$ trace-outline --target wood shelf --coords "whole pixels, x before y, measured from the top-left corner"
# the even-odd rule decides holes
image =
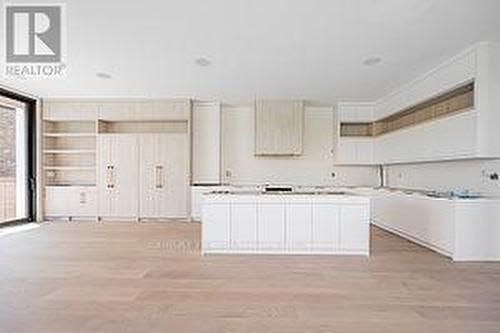
[[[420,103],[414,106],[395,113],[382,119],[369,123],[363,123],[345,122],[340,124],[340,137],[374,137],[399,130],[405,128],[446,117],[462,112],[470,111],[474,109],[474,82],[464,85],[452,90]]]
[[[58,138],[73,137],[77,138],[80,137],[95,137],[98,135],[95,133],[58,133],[54,132],[56,133],[44,133],[43,135],[46,137]]]
[[[46,149],[42,151],[45,154],[91,154],[95,154],[96,152],[96,150],[76,149]]]
[[[96,167],[94,166],[90,167],[76,166],[44,166],[44,169],[48,171],[95,171],[96,169]]]

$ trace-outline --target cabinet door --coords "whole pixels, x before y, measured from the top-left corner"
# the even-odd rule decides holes
[[[202,230],[203,250],[205,251],[209,250],[226,249],[230,248],[230,208],[229,204],[208,204],[203,206],[202,219]]]
[[[139,136],[139,152],[140,156],[139,185],[140,189],[139,204],[140,217],[149,218],[159,217],[159,207],[160,203],[158,202],[157,187],[161,186],[155,178],[159,176],[156,173],[159,166],[158,145],[158,139],[156,134],[143,134]]]
[[[76,194],[75,199],[77,203],[77,216],[87,217],[96,216],[97,214],[96,192],[95,188],[91,187],[88,188],[82,187],[77,189],[76,190]]]
[[[301,250],[309,250],[311,247],[312,233],[311,235],[312,227],[312,205],[309,203],[292,203],[286,205],[286,220],[287,242],[288,251]]]
[[[99,119],[104,120],[116,121],[123,120],[135,120],[140,119],[140,109],[138,103],[128,102],[110,102],[106,103],[99,104],[98,116],[99,114]]]
[[[231,248],[236,250],[257,249],[257,205],[252,203],[237,203],[231,205]]]
[[[67,120],[90,121],[96,121],[98,105],[94,103],[78,102],[46,102],[44,106],[44,119],[50,120],[63,121]]]
[[[195,104],[193,107],[193,145],[192,149],[193,153],[193,162],[192,171],[194,184],[218,184],[220,181],[220,139],[221,125],[220,103],[212,103],[210,104]]]
[[[285,249],[286,246],[285,241],[285,207],[283,203],[266,203],[258,205],[258,237],[259,249],[263,251],[269,250],[269,251]]]
[[[340,221],[341,219],[340,238],[341,246],[343,250],[350,251],[357,253],[362,252],[368,252],[369,246],[369,212],[365,207],[353,205],[351,206],[343,206],[341,209]]]
[[[138,157],[137,140],[136,135],[124,134],[99,135],[98,183],[99,193],[99,215],[105,217],[137,217],[138,205]]]
[[[188,217],[189,171],[189,158],[188,135],[185,133],[170,133],[168,134],[162,134],[157,136],[157,149],[158,162],[155,166],[155,183],[158,184],[156,191],[158,198],[158,213],[161,217],[180,218],[184,218]]]
[[[98,197],[98,212],[99,216],[108,216],[112,215],[113,209],[112,210],[113,184],[113,180],[112,167],[113,163],[111,158],[112,140],[111,135],[99,135],[98,140],[98,156],[97,175]]]
[[[77,208],[75,197],[73,193],[74,189],[67,187],[45,187],[45,215],[54,217],[61,216],[70,216],[74,215]]]
[[[114,215],[120,217],[138,217],[138,151],[137,136],[132,134],[120,134],[112,136],[112,145],[111,149],[112,161],[114,168],[114,186],[113,205]]]
[[[314,250],[323,251],[340,250],[340,211],[339,207],[333,204],[314,204],[312,214],[313,218],[312,227],[312,246]]]

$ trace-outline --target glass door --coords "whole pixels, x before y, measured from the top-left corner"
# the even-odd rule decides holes
[[[0,93],[0,224],[9,222],[33,220],[33,207],[34,201],[33,174],[34,169],[33,164],[34,135],[30,132],[35,128],[30,123],[34,118],[30,113],[34,111],[31,104],[21,100],[11,98],[5,94]]]

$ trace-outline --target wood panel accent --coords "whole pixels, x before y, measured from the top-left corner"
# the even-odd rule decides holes
[[[255,101],[255,155],[260,156],[288,156],[301,155],[303,148],[304,112],[304,105],[303,101],[296,101],[260,100]]]
[[[371,123],[356,123],[348,122],[340,124],[340,132],[342,137],[366,137],[377,136],[392,132],[401,129],[453,115],[457,113],[472,110],[474,106],[474,83],[472,82],[431,99]]]
[[[200,256],[200,225],[196,223],[74,223],[56,222],[43,224],[38,229],[0,237],[0,309],[0,324],[2,332],[279,332],[359,332],[382,333],[421,332],[497,332],[500,325],[500,265],[488,263],[454,264],[444,257],[377,228],[372,228],[372,254],[371,258],[322,256],[305,258],[301,256]]]

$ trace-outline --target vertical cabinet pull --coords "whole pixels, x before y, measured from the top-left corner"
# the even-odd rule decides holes
[[[159,165],[155,166],[155,185],[156,189],[160,189],[164,188],[164,168],[162,165]]]
[[[79,194],[79,203],[83,205],[84,203],[85,205],[87,201],[86,197],[86,193],[82,191]]]
[[[108,165],[106,168],[106,185],[108,189],[112,189],[115,187],[114,180],[114,166],[112,165]]]

